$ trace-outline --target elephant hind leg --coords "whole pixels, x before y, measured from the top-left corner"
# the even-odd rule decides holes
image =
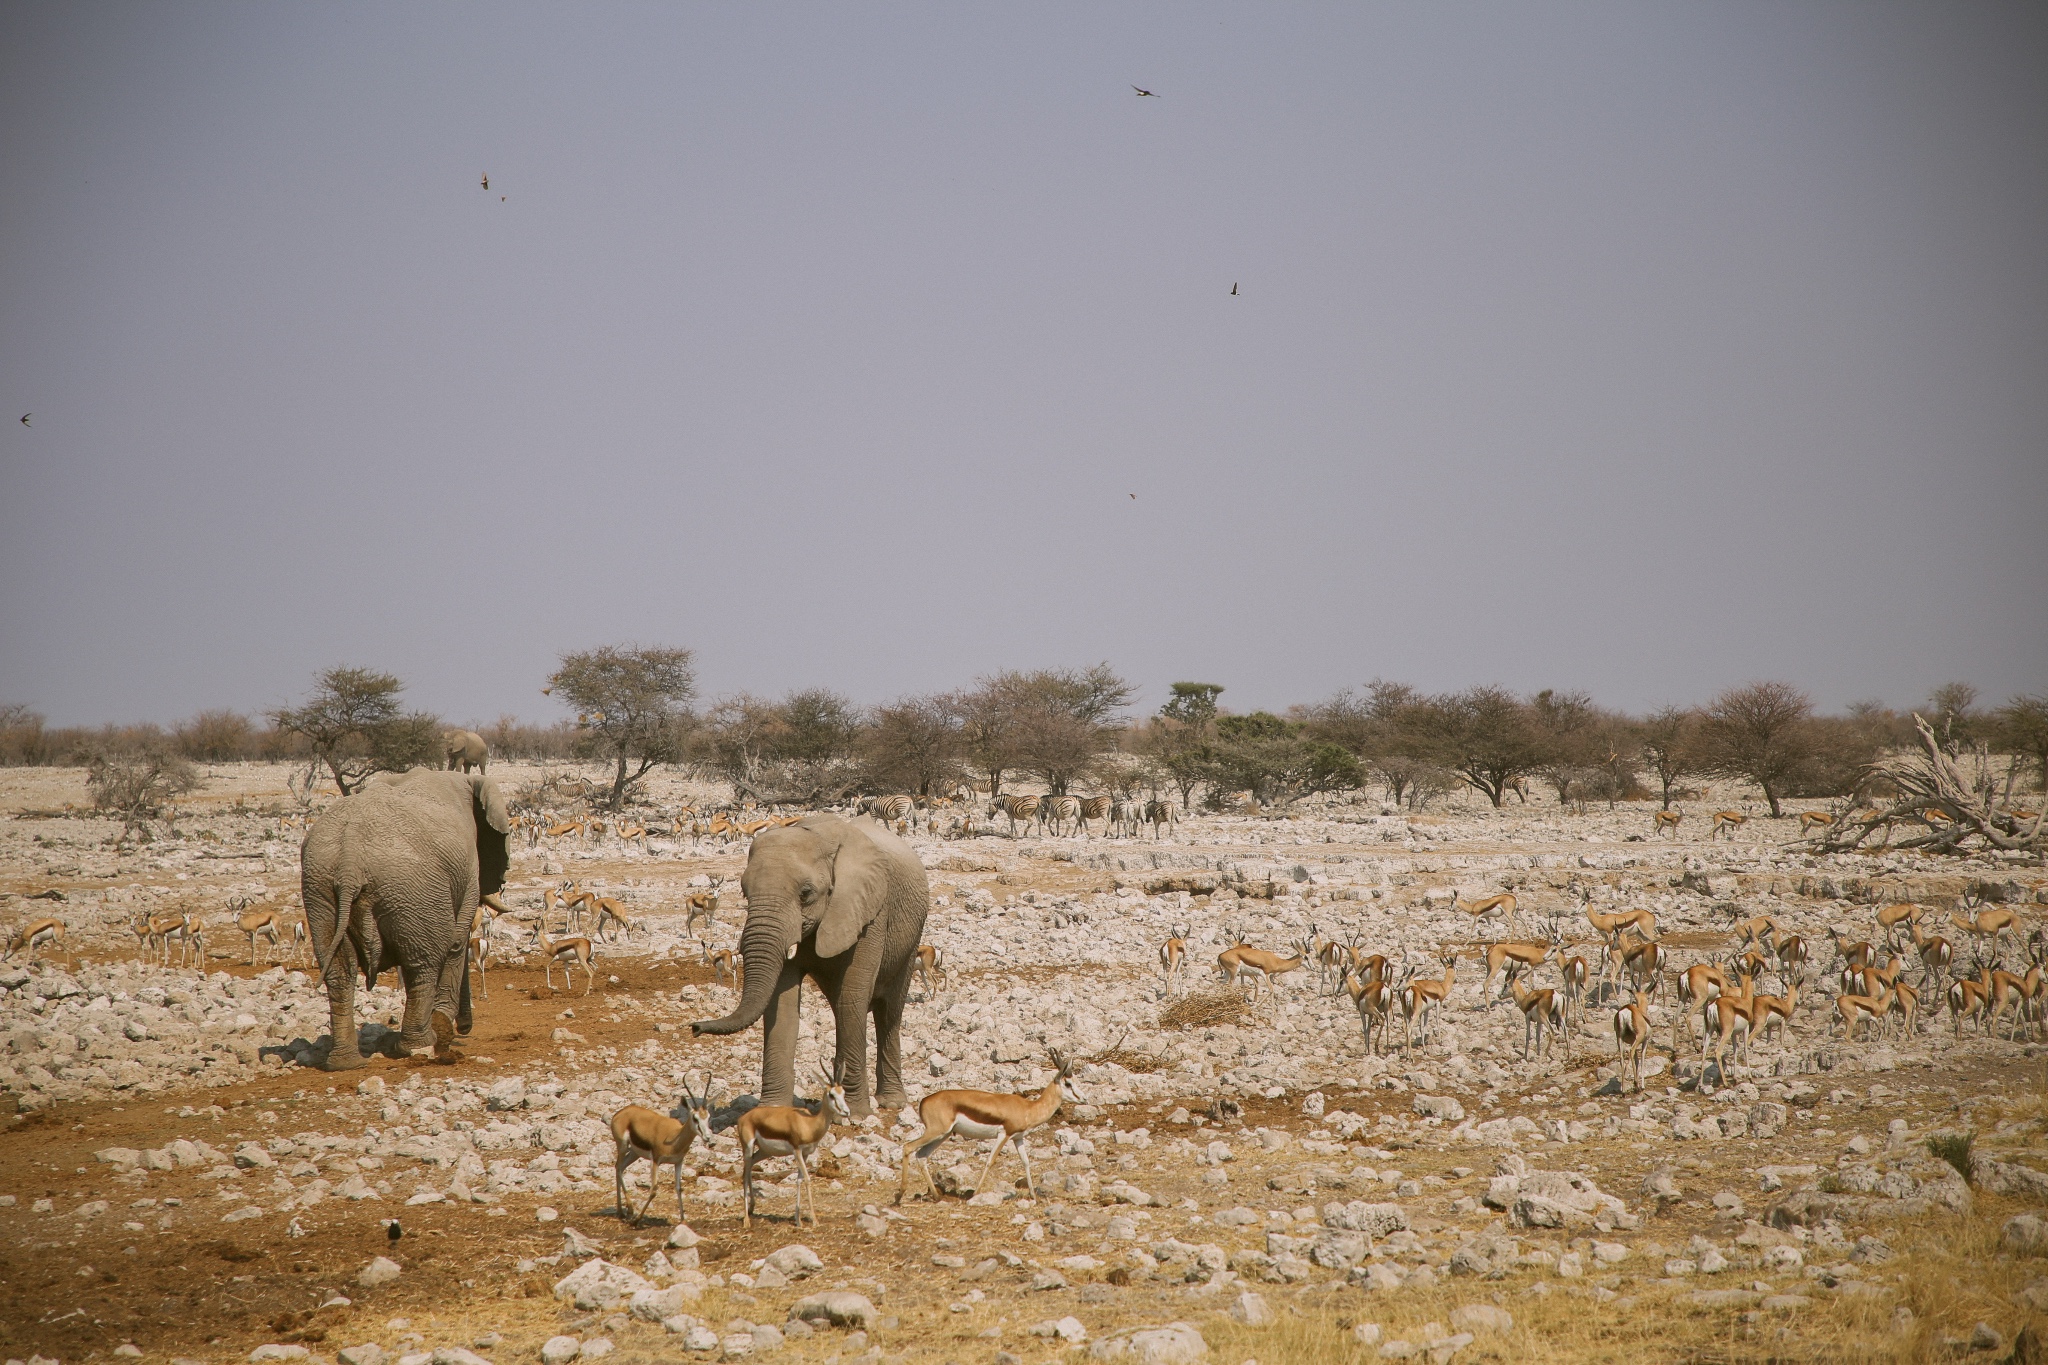
[[[454,1058],[454,1043],[457,1031],[456,1019],[447,1011],[437,1007],[431,1011],[430,1023],[434,1039],[434,1054],[437,1060],[447,1061]]]

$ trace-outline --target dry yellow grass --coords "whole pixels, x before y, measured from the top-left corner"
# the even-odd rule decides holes
[[[1163,1029],[1188,1030],[1234,1024],[1250,1016],[1252,1009],[1241,992],[1229,989],[1189,994],[1172,1002],[1159,1015],[1159,1027]]]

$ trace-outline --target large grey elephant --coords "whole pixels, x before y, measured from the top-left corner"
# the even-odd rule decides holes
[[[438,1055],[446,1055],[457,1032],[468,1033],[471,1024],[467,944],[479,899],[501,891],[509,862],[507,810],[495,784],[484,775],[419,769],[378,779],[325,812],[310,828],[302,846],[302,894],[308,929],[330,1001],[332,1045],[326,1065],[331,1070],[363,1066],[353,1017],[356,974],[368,981],[393,966],[400,972],[407,998],[400,1044],[407,1052],[433,1040]]]
[[[874,1101],[890,1109],[907,1103],[900,1067],[901,1025],[911,970],[930,904],[925,870],[910,846],[871,820],[820,814],[755,836],[741,884],[748,908],[739,943],[745,966],[744,990],[733,1014],[693,1024],[697,1033],[730,1034],[750,1027],[765,1014],[761,1100],[770,1105],[792,1105],[801,983],[809,977],[833,1008],[836,1027],[835,1078],[844,1085],[854,1116],[865,1117],[872,1107],[866,1073],[868,1018],[873,1016],[876,1041]]]
[[[475,732],[464,730],[444,731],[445,767],[450,771],[460,766],[465,774],[474,769],[480,772],[487,770],[488,748],[485,740]]]

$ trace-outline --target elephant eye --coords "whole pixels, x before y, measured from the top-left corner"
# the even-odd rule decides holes
[[[801,904],[808,905],[816,898],[816,887],[808,882],[801,886],[799,894]]]

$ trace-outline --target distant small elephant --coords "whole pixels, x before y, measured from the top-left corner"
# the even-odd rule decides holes
[[[467,774],[473,768],[479,772],[487,771],[488,748],[484,739],[475,732],[464,730],[452,730],[443,732],[447,771],[459,767]]]
[[[901,1024],[915,955],[929,907],[928,878],[915,850],[874,821],[818,814],[756,835],[741,882],[748,908],[739,943],[744,973],[738,1004],[729,1016],[692,1025],[698,1034],[733,1034],[765,1018],[760,1099],[766,1105],[793,1104],[801,986],[807,977],[832,1007],[836,1027],[834,1080],[843,1086],[854,1117],[869,1115],[868,1020],[873,1017],[876,1049],[873,1101],[890,1111],[908,1102],[900,1067]]]
[[[437,1055],[448,1055],[456,1034],[469,1032],[471,1022],[467,948],[478,904],[502,889],[509,864],[508,813],[494,782],[483,775],[418,769],[374,780],[363,790],[330,807],[311,827],[302,846],[302,896],[309,933],[330,1003],[332,1043],[325,1066],[331,1071],[365,1066],[357,1041],[353,994],[358,973],[368,982],[394,966],[400,971],[407,999],[399,1046],[407,1052],[433,1041]]]

